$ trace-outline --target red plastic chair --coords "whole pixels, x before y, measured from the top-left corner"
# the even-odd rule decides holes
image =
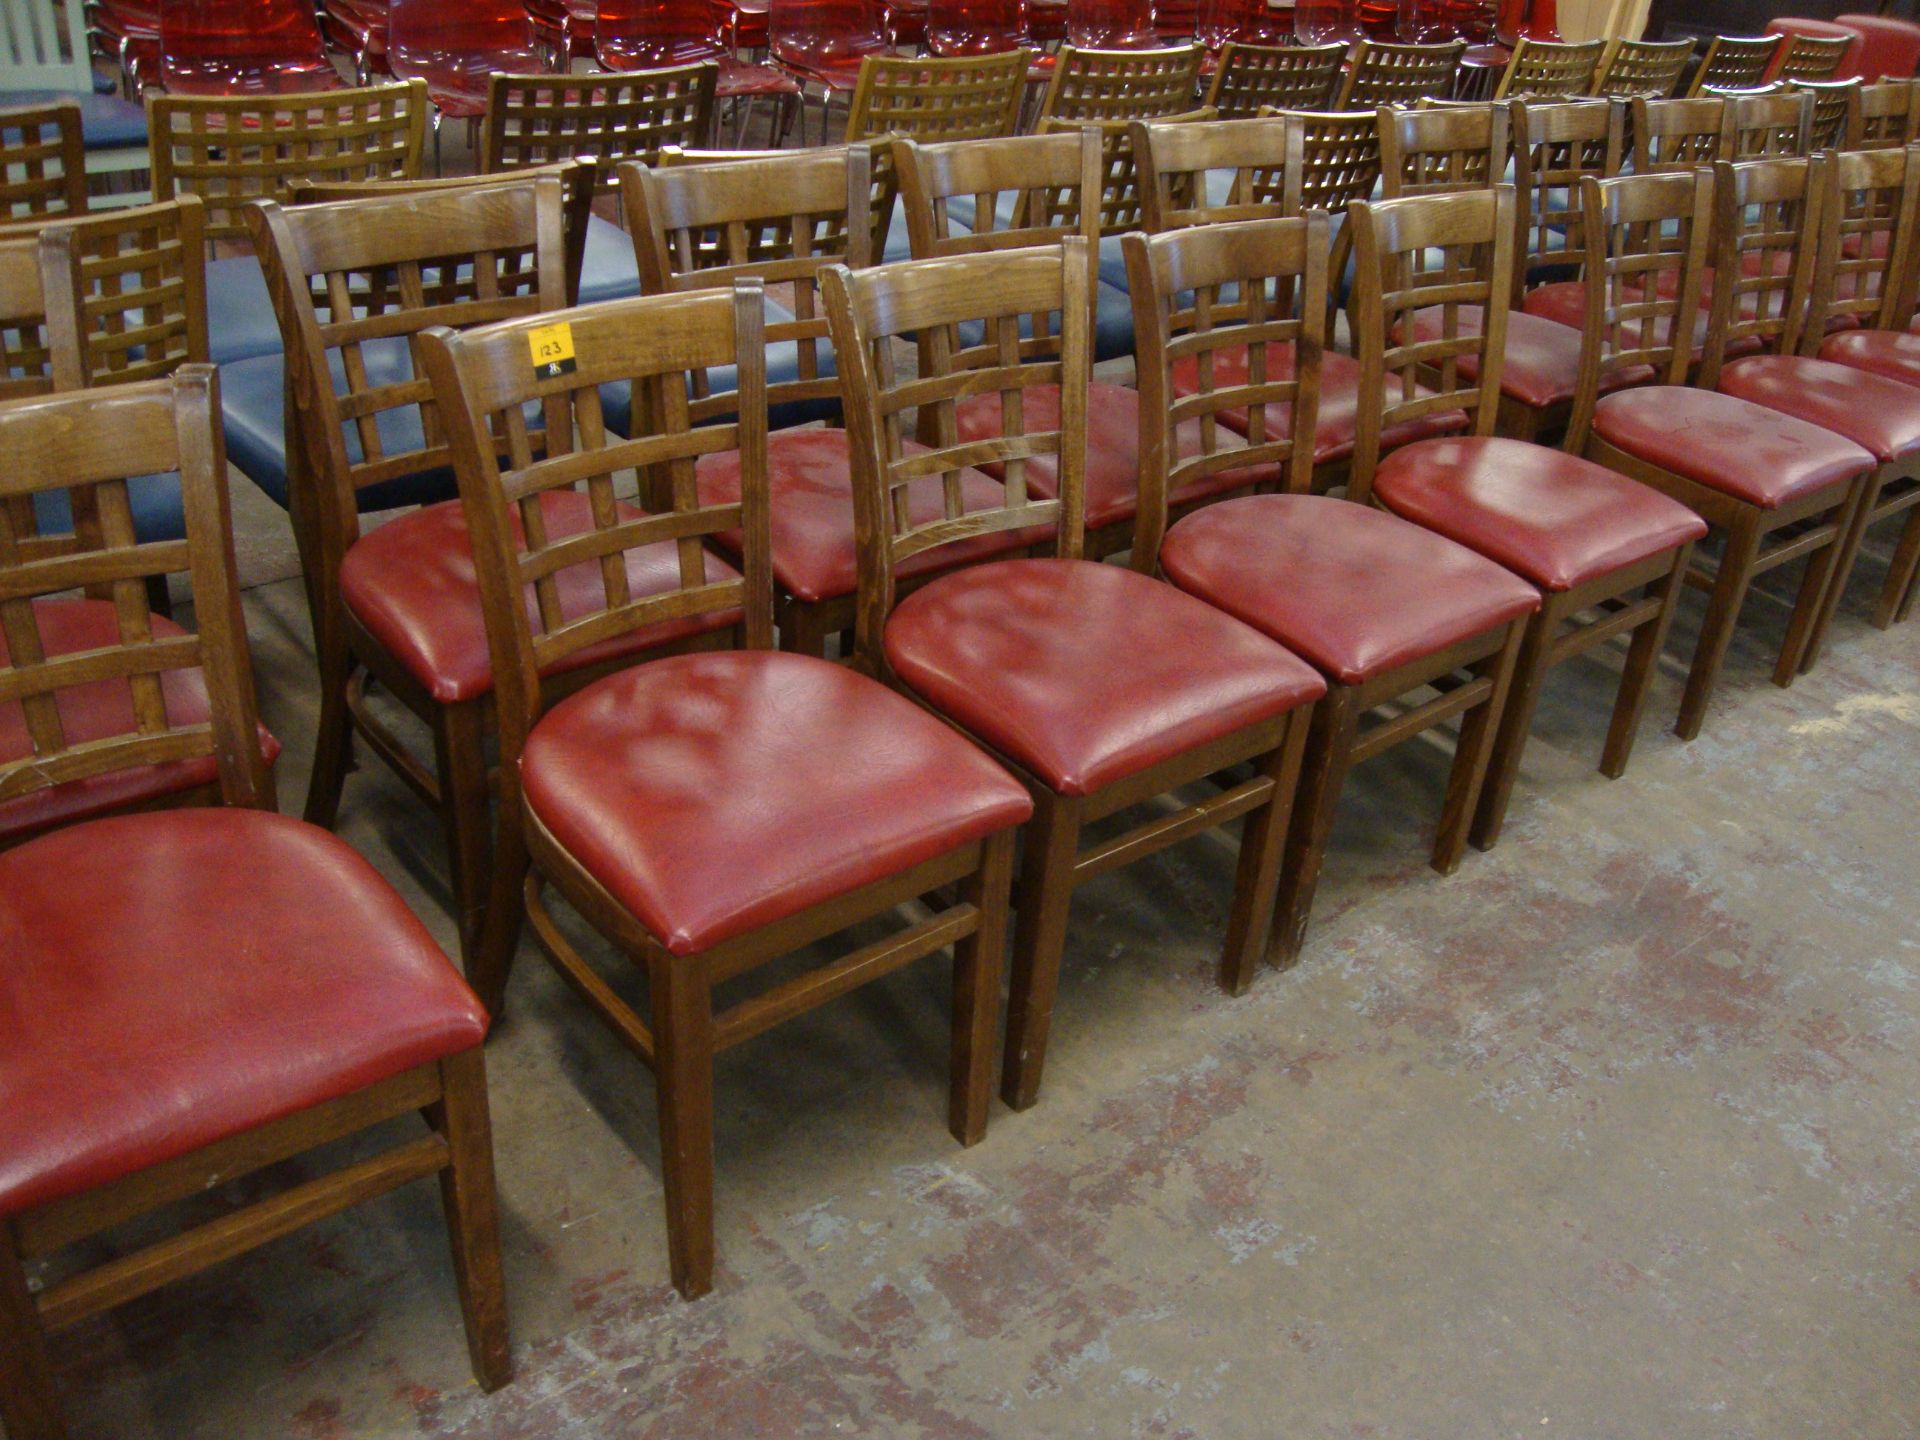
[[[306,0],[162,0],[158,15],[158,81],[169,92],[188,94],[269,94],[338,89],[341,80],[326,55],[313,8]]]
[[[1235,41],[1247,44],[1278,45],[1285,44],[1291,28],[1262,0],[1200,0],[1193,34],[1212,52],[1217,53],[1227,43]]]
[[[890,39],[896,48],[920,46],[926,42],[928,35],[930,0],[885,0],[886,28]]]
[[[1155,30],[1162,44],[1178,43],[1195,39],[1203,0],[1154,0],[1153,7]]]
[[[1085,49],[1114,49],[1155,48],[1161,43],[1155,27],[1154,8],[1150,0],[1068,0],[1066,20],[1066,39],[1075,47]]]
[[[1316,45],[1339,41],[1350,41],[1358,35],[1357,22],[1353,0],[1297,0],[1293,14],[1293,33],[1297,42],[1306,45]]]
[[[1030,0],[1028,11],[1029,30],[1036,41],[1045,44],[1056,44],[1066,39],[1068,0]]]
[[[1027,0],[929,0],[927,34],[928,49],[935,55],[943,57],[1000,53],[1033,45]]]
[[[1856,73],[1870,84],[1883,78],[1902,80],[1912,77],[1920,63],[1920,24],[1889,15],[1847,13],[1834,17],[1834,23],[1858,34],[1861,38],[1848,63],[1834,78],[1844,78]]]
[[[799,87],[792,79],[769,66],[738,60],[730,51],[725,36],[727,12],[705,0],[600,0],[593,36],[595,56],[606,70],[627,71],[709,61],[720,67],[716,93],[722,97],[798,94]]]
[[[769,47],[774,59],[803,82],[816,81],[831,91],[851,92],[864,56],[890,54],[893,50],[884,24],[882,0],[772,0],[769,16]]]
[[[535,39],[532,20],[521,0],[463,0],[456,5],[444,0],[390,0],[388,28],[388,61],[396,78],[426,80],[438,116],[474,118],[486,111],[489,74],[494,72],[539,73],[545,69]]]

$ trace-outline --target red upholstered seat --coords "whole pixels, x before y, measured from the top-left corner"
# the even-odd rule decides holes
[[[208,758],[121,769],[31,791],[0,802],[0,839],[84,819],[216,782],[217,762]],[[131,686],[123,679],[62,688],[54,702],[69,745],[137,732]],[[119,631],[113,605],[105,600],[44,600],[35,602],[38,630],[48,658],[119,644]],[[175,725],[205,723],[211,714],[203,676],[198,670],[164,671],[159,679],[168,714]],[[0,762],[15,761],[33,752],[23,708],[16,702],[0,702]],[[149,621],[156,638],[186,633],[170,620],[154,615]],[[269,765],[278,757],[279,743],[262,728],[261,750]],[[0,633],[0,666],[11,662],[7,638]]]
[[[675,954],[693,954],[899,872],[1026,819],[1032,810],[1026,790],[980,750],[909,700],[845,667],[798,654],[728,651],[667,658],[610,675],[554,706],[535,727],[522,754],[521,778],[529,807],[564,849]]]
[[[1317,464],[1343,460],[1352,454],[1356,434],[1360,377],[1360,365],[1353,358],[1329,349],[1322,354],[1314,458]],[[1391,426],[1382,435],[1382,449],[1467,429],[1468,420],[1464,413],[1447,411]],[[1223,348],[1212,355],[1214,388],[1227,388],[1247,383],[1247,351]],[[1269,345],[1267,351],[1268,382],[1281,382],[1293,376],[1292,345]],[[1172,368],[1172,385],[1176,394],[1187,395],[1198,392],[1198,358],[1177,361]],[[1290,435],[1290,417],[1282,407],[1274,407],[1267,416],[1268,431],[1278,439]],[[1222,423],[1244,431],[1249,421],[1244,412],[1228,410],[1220,414]]]
[[[1503,393],[1530,407],[1541,408],[1571,400],[1577,387],[1582,349],[1582,333],[1561,323],[1525,312],[1511,312],[1508,317],[1501,383]],[[1603,392],[1651,382],[1655,373],[1650,366],[1618,367],[1601,378]],[[1438,307],[1416,312],[1413,318],[1414,339],[1424,341],[1440,338],[1443,332],[1442,313]],[[1458,334],[1469,335],[1480,333],[1481,306],[1457,306]],[[1471,383],[1479,375],[1478,356],[1467,355],[1457,360],[1461,377]]]
[[[1115,565],[1046,559],[1004,562],[945,575],[901,603],[886,626],[886,657],[899,678],[940,711],[1065,794],[1083,795],[1201,745],[1309,702],[1325,691],[1313,669],[1257,632],[1174,588]]]
[[[348,550],[340,571],[341,595],[352,614],[440,704],[479,699],[492,689],[491,662],[468,530],[459,501],[415,510],[368,532]],[[584,668],[618,656],[639,654],[671,641],[737,624],[738,612],[722,612],[653,626],[569,655],[556,673]],[[664,544],[626,552],[630,592],[636,597],[672,591],[680,584],[676,547]],[[556,577],[564,615],[573,619],[605,606],[597,561],[563,569]],[[540,497],[551,539],[591,529],[590,497],[581,491],[554,491]],[[716,582],[735,573],[723,561],[707,557],[707,580]],[[527,587],[528,614],[537,614],[533,590]],[[642,512],[622,505],[622,513],[636,517]],[[511,520],[519,534],[518,513]]]
[[[1786,414],[1848,438],[1885,463],[1920,451],[1920,394],[1900,382],[1833,361],[1806,357],[1767,355],[1741,360],[1724,368],[1718,386],[1722,392]]]
[[[838,429],[802,429],[777,432],[768,439],[773,571],[782,590],[797,599],[812,602],[852,595],[858,582],[848,435]],[[914,556],[898,567],[903,579],[1005,553],[1049,539],[1050,530],[998,533]],[[696,471],[700,500],[705,505],[736,503],[740,495],[739,454],[731,451],[700,458]],[[926,476],[908,486],[909,506],[915,524],[931,521],[942,513],[942,477]],[[1002,485],[985,473],[973,470],[962,477],[967,509],[995,508],[1003,503]],[[742,536],[736,531],[715,538],[738,554]],[[905,449],[924,454],[927,448],[909,440]]]
[[[1520,578],[1459,544],[1379,510],[1326,496],[1264,495],[1228,501],[1195,513],[1171,527],[1161,550],[1162,569],[1176,584],[1279,640],[1345,685],[1354,685],[1538,609],[1539,592]]]
[[[0,1008],[7,1039],[0,1047],[0,1215],[93,1188],[480,1044],[488,1017],[432,938],[390,886],[351,847],[324,830],[274,813],[235,809],[196,809],[112,817],[56,831],[0,856]]]
[[[1920,336],[1909,332],[1874,330],[1856,330],[1830,336],[1824,341],[1818,353],[1821,358],[1920,388]]]
[[[1374,478],[1373,495],[1394,513],[1467,546],[1544,589],[1559,593],[1702,537],[1708,527],[1691,509],[1643,485],[1559,449],[1503,438],[1461,437],[1427,441],[1399,449],[1383,460]]]
[[[1762,508],[1775,508],[1797,498],[1860,475],[1875,465],[1874,455],[1840,435],[1772,409],[1732,396],[1690,387],[1652,386],[1623,391],[1603,398],[1596,408],[1593,431],[1611,445],[1643,460]]]
[[[1138,510],[1140,394],[1132,388],[1096,383],[1089,386],[1087,402],[1086,525],[1091,529],[1131,520]],[[1267,464],[1209,475],[1183,485],[1169,498],[1172,506],[1279,478],[1280,466]],[[955,405],[956,429],[961,442],[991,438],[1002,434],[1001,402],[997,393],[972,398]],[[1057,386],[1036,386],[1023,391],[1023,419],[1029,433],[1058,428],[1060,396]],[[1027,462],[1026,473],[1031,492],[1050,497],[1058,495],[1057,467],[1051,457],[1038,457]],[[1202,454],[1202,427],[1197,419],[1181,426],[1176,436],[1181,459]],[[1223,425],[1215,433],[1221,448],[1240,444]]]
[[[1882,78],[1904,80],[1912,77],[1920,60],[1920,27],[1909,20],[1893,16],[1864,13],[1846,13],[1834,17],[1834,23],[1858,34],[1862,38],[1836,79],[1857,74],[1870,83]]]

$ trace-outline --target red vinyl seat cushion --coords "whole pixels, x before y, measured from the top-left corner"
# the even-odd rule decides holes
[[[1191,515],[1171,528],[1162,547],[1161,565],[1174,584],[1264,631],[1345,685],[1355,685],[1530,613],[1541,604],[1537,589],[1464,546],[1380,510],[1327,496],[1263,495],[1228,501]]]
[[[1652,386],[1623,391],[1603,398],[1595,409],[1594,433],[1613,446],[1637,458],[1754,505],[1769,509],[1853,478],[1873,468],[1876,459],[1869,452],[1834,432],[1738,397],[1688,387]]]
[[[1571,401],[1578,384],[1582,347],[1582,332],[1541,316],[1517,311],[1509,313],[1501,377],[1502,393],[1535,409]],[[1651,382],[1655,371],[1649,366],[1616,367],[1601,378],[1603,392]],[[1442,338],[1444,313],[1436,306],[1413,314],[1413,339],[1423,342]],[[1479,334],[1482,311],[1480,306],[1457,306],[1458,335]],[[1457,363],[1460,376],[1471,384],[1479,375],[1478,356],[1461,356]]]
[[[1723,368],[1718,389],[1729,394],[1797,418],[1850,439],[1885,463],[1920,452],[1920,393],[1898,381],[1834,361],[1800,356],[1764,355],[1741,360]]]
[[[460,501],[423,507],[366,532],[348,551],[339,573],[343,600],[356,618],[440,704],[477,700],[492,689],[491,661],[469,534]],[[662,623],[577,651],[556,667],[555,674],[572,671],[736,624],[739,612],[726,611]],[[636,598],[671,591],[681,584],[677,548],[669,542],[628,551],[625,560],[631,594]],[[555,577],[565,618],[578,618],[606,606],[598,562],[587,562],[559,571]],[[580,491],[552,491],[542,496],[542,508],[552,541],[592,528],[590,496]],[[706,558],[706,579],[713,584],[736,573],[719,558]],[[529,616],[538,616],[532,586],[525,591]],[[509,512],[516,536],[522,536],[516,506]],[[622,504],[622,516],[635,519],[643,512]]]
[[[727,651],[666,658],[608,676],[554,706],[536,725],[522,753],[521,776],[527,806],[565,850],[674,954],[693,954],[910,868],[1025,820],[1032,811],[1027,791],[988,756],[911,701],[843,666],[792,653]]]
[[[944,575],[901,603],[886,625],[886,656],[898,678],[933,707],[1064,794],[1085,796],[1127,776],[1318,698],[1325,685],[1310,667],[1259,633],[1172,587],[1120,566],[1045,558],[1003,562]]]
[[[121,769],[29,791],[0,802],[0,841],[216,783],[219,775],[216,761],[211,757]],[[131,685],[126,680],[103,680],[56,691],[55,702],[65,738],[70,745],[137,732]],[[57,599],[36,601],[34,609],[43,652],[50,658],[116,645],[120,634],[113,604],[105,600]],[[205,724],[211,714],[204,678],[198,669],[164,671],[159,680],[169,719],[175,725]],[[33,752],[23,708],[17,701],[0,703],[0,764],[17,760]],[[183,635],[182,627],[163,617],[151,616],[149,622],[156,638]],[[279,743],[262,728],[260,735],[263,756],[270,765],[279,756]],[[11,663],[5,635],[0,633],[0,667]]]
[[[807,428],[777,432],[768,438],[772,569],[782,592],[811,603],[854,594],[858,582],[849,438],[844,429]],[[1050,528],[998,533],[911,556],[896,571],[902,580],[1002,554],[1051,539]],[[736,503],[740,496],[740,459],[737,450],[702,457],[695,468],[701,503],[708,505]],[[926,475],[907,486],[912,522],[927,523],[942,515],[942,477]],[[968,510],[995,508],[1005,503],[1000,482],[978,470],[963,473],[962,488]],[[738,531],[714,537],[737,555],[743,542]],[[928,448],[910,440],[903,447],[910,453],[925,453]]]
[[[1547,591],[1561,592],[1703,537],[1708,527],[1693,511],[1657,491],[1559,449],[1499,437],[1463,437],[1426,441],[1400,449],[1384,459],[1375,475],[1373,495],[1392,512],[1478,552]]]
[[[1819,357],[1920,388],[1920,336],[1909,332],[1877,330],[1858,330],[1829,336],[1819,350]]]
[[[0,856],[0,1142],[0,1214],[14,1213],[116,1180],[472,1047],[487,1034],[487,1015],[429,934],[389,884],[347,844],[322,829],[268,811],[194,809],[106,818],[50,833]]]

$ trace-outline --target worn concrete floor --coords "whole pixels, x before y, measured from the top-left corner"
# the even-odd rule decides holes
[[[718,1068],[718,1290],[689,1306],[668,1287],[652,1080],[526,946],[489,1058],[518,1380],[489,1398],[470,1383],[434,1187],[418,1185],[62,1335],[55,1347],[77,1437],[508,1437],[717,1436],[1645,1437],[1888,1440],[1920,1434],[1920,1084],[1920,936],[1912,917],[1920,742],[1920,624],[1878,634],[1863,619],[1881,564],[1867,560],[1820,669],[1785,693],[1764,678],[1791,593],[1778,575],[1752,603],[1706,736],[1686,747],[1669,735],[1680,668],[1668,660],[1632,770],[1617,783],[1593,772],[1613,670],[1604,662],[1569,666],[1552,681],[1505,841],[1443,881],[1422,864],[1445,768],[1438,746],[1416,745],[1367,765],[1352,781],[1305,960],[1232,1001],[1210,979],[1233,874],[1229,846],[1204,839],[1088,886],[1078,903],[1047,1088],[1028,1114],[996,1109],[986,1141],[964,1152],[944,1132],[944,967],[924,963],[727,1054]],[[297,813],[311,745],[311,664],[298,585],[282,578],[247,594],[266,718],[284,740],[281,803]],[[342,826],[449,942],[436,830],[397,782],[371,766],[350,780]],[[239,482],[243,562],[253,579],[287,572],[283,519]],[[1675,653],[1691,648],[1697,599],[1676,630]]]

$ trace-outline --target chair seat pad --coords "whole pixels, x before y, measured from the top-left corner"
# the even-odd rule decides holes
[[[207,266],[206,284],[209,355],[216,366],[263,356],[279,356],[283,350],[283,340],[262,267],[256,257],[250,254],[213,259]]]
[[[1855,442],[1883,462],[1896,461],[1920,451],[1920,393],[1901,382],[1834,361],[1800,356],[1767,355],[1743,359],[1724,367],[1718,384],[1721,391],[1814,424]]]
[[[1090,531],[1133,520],[1139,506],[1140,396],[1134,389],[1094,381],[1087,394],[1087,449],[1085,473],[1085,524]],[[1279,479],[1280,466],[1266,464],[1212,474],[1186,483],[1169,500],[1173,506]],[[1002,427],[1001,402],[997,393],[968,398],[955,406],[957,435],[964,442],[1000,436]],[[1028,433],[1051,431],[1060,425],[1060,391],[1058,386],[1036,386],[1023,391],[1023,417]],[[1046,456],[1027,461],[1026,476],[1032,492],[1050,497],[1059,495],[1056,457]],[[1203,453],[1202,426],[1196,419],[1180,426],[1176,440],[1182,460]],[[1223,425],[1215,431],[1219,444],[1240,449],[1243,442]],[[984,467],[1000,479],[1003,466]]]
[[[587,224],[579,289],[579,303],[584,305],[637,296],[641,293],[636,256],[631,238],[620,226],[598,216],[591,216]]]
[[[1526,615],[1540,606],[1539,592],[1524,580],[1459,544],[1385,512],[1327,496],[1263,495],[1223,502],[1189,516],[1170,529],[1162,548],[1162,568],[1174,583],[1274,637],[1344,685],[1354,685]]]
[[[669,658],[609,675],[559,703],[535,726],[522,755],[521,778],[528,806],[563,849],[674,954],[692,954],[916,866],[1028,818],[1032,803],[1025,789],[984,753],[911,701],[839,664],[784,652],[728,651]]]
[[[1920,388],[1920,337],[1909,332],[1862,329],[1829,336],[1819,350],[1819,357]]]
[[[858,586],[849,436],[842,430],[818,428],[775,433],[768,444],[773,571],[782,592],[806,603],[852,596]],[[897,575],[905,579],[1050,541],[1050,526],[1018,532],[1001,532],[918,553],[899,565]],[[736,504],[741,495],[739,451],[702,456],[695,471],[702,505]],[[930,522],[943,514],[942,477],[926,475],[908,486],[910,516],[914,523]],[[1005,502],[1001,483],[978,470],[961,476],[967,510],[995,509]],[[737,556],[743,543],[738,531],[714,537]],[[911,453],[925,453],[927,447],[908,440],[905,447]]]
[[[108,1183],[481,1044],[487,1015],[422,925],[386,881],[347,844],[323,830],[270,811],[197,809],[112,817],[54,832],[0,856],[0,1009],[8,1039],[0,1049],[0,1214],[14,1213]]]
[[[1308,665],[1255,631],[1176,589],[1128,569],[1094,562],[1041,559],[1000,562],[943,576],[900,603],[885,629],[886,656],[896,675],[929,704],[1063,794],[1084,796],[1158,763],[1319,698],[1325,685]]]
[[[347,552],[340,569],[341,596],[349,611],[437,702],[448,704],[478,699],[492,690],[491,660],[468,528],[460,502],[446,502],[407,513],[368,531]],[[639,655],[663,645],[739,623],[739,611],[726,610],[648,626],[568,655],[551,673],[566,673],[621,656]],[[630,593],[637,598],[671,591],[681,584],[676,545],[665,542],[625,552]],[[571,620],[605,608],[606,603],[598,562],[582,562],[555,574],[563,616]],[[541,496],[551,541],[592,529],[590,496],[570,489]],[[705,556],[706,582],[715,583],[737,574],[724,560]],[[532,586],[525,589],[528,615],[538,617]],[[618,507],[624,518],[638,518],[642,512],[624,503]],[[517,537],[522,538],[517,508],[509,513]]]
[[[143,105],[115,93],[45,89],[0,92],[0,101],[8,107],[51,104],[70,101],[80,108],[84,149],[91,151],[147,147],[148,131]]]
[[[1502,394],[1535,409],[1571,402],[1578,385],[1583,337],[1580,331],[1541,316],[1518,311],[1509,313],[1501,377]],[[1652,367],[1617,367],[1601,378],[1602,393],[1650,381],[1655,377]],[[1442,338],[1443,313],[1437,306],[1414,313],[1413,339],[1423,342]],[[1456,310],[1459,335],[1479,334],[1482,312],[1480,306],[1459,306]],[[1466,355],[1457,360],[1460,376],[1470,384],[1479,376],[1478,356]]]
[[[217,762],[210,757],[122,769],[33,790],[0,802],[0,841],[213,784],[218,778]],[[70,745],[137,732],[131,686],[126,680],[105,680],[61,689],[54,698],[65,737]],[[45,655],[51,658],[119,644],[119,632],[114,605],[106,600],[52,599],[35,601],[36,623]],[[209,700],[200,670],[163,671],[159,679],[167,712],[174,725],[204,724],[210,716]],[[33,753],[24,713],[18,702],[0,703],[0,765]],[[148,621],[156,638],[183,635],[183,629],[165,617],[151,616]],[[278,757],[279,743],[263,727],[260,733],[263,758],[270,764]],[[11,661],[5,636],[0,634],[0,667]]]
[[[1314,463],[1327,464],[1350,458],[1355,445],[1361,369],[1357,360],[1329,349],[1323,352],[1315,430]],[[1465,413],[1447,410],[1390,426],[1382,435],[1382,451],[1417,440],[1454,433],[1468,427]],[[1247,350],[1224,348],[1213,354],[1213,384],[1216,390],[1246,385],[1249,368]],[[1293,348],[1288,343],[1267,346],[1267,382],[1283,382],[1293,377]],[[1172,387],[1177,395],[1191,395],[1199,391],[1198,359],[1178,360],[1172,368]],[[1283,439],[1291,434],[1291,414],[1286,407],[1272,406],[1265,417],[1269,439]],[[1224,409],[1219,416],[1221,422],[1245,434],[1250,421],[1245,411]],[[1416,394],[1431,393],[1418,387]]]
[[[1395,514],[1460,543],[1548,591],[1562,592],[1703,537],[1708,527],[1692,510],[1648,487],[1559,449],[1497,437],[1458,437],[1421,442],[1398,450],[1384,459],[1374,479],[1374,496]]]
[[[1603,398],[1596,407],[1593,432],[1609,444],[1645,462],[1762,508],[1775,508],[1806,495],[1849,480],[1874,467],[1874,455],[1840,435],[1765,406],[1718,392],[1662,385],[1629,389]]]

